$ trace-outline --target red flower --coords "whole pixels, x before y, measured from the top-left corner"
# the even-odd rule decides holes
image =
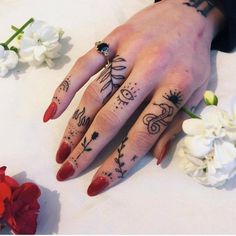
[[[11,228],[15,234],[35,234],[37,226],[37,218],[40,206],[38,202],[38,199],[40,195],[40,190],[37,185],[36,185],[32,183],[24,183],[13,192],[11,199],[8,203],[6,207],[7,208],[5,214],[4,218],[7,223]]]
[[[36,184],[30,183],[25,183],[19,186],[18,182],[11,177],[5,175],[6,166],[0,168],[0,220],[5,221],[15,234],[35,234],[37,226],[37,218],[40,206],[38,202],[38,198],[40,197],[40,190]]]

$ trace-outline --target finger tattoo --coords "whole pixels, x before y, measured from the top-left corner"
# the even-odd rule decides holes
[[[81,112],[78,108],[75,112],[72,117],[72,119],[76,120],[78,128],[79,127],[83,126],[84,127],[88,127],[90,123],[90,117],[85,116],[85,106],[82,110]]]
[[[170,89],[169,93],[165,93],[165,95],[163,95],[163,99],[164,98],[171,102],[175,105],[175,107],[179,108],[179,107],[181,104],[183,100],[182,93],[180,91],[174,90],[175,91],[171,90]]]
[[[84,148],[82,150],[76,158],[72,157],[72,160],[74,164],[78,167],[78,166],[77,162],[80,157],[81,157],[84,152],[89,152],[93,150],[91,149],[93,148],[89,147],[89,144],[93,141],[94,141],[98,138],[99,134],[99,133],[95,131],[91,136],[91,137],[87,142],[87,138],[85,136],[82,143],[81,142],[81,146]]]
[[[69,90],[70,84],[70,79],[71,75],[70,74],[67,78],[66,76],[66,79],[62,81],[60,85],[59,84],[59,88],[62,92],[63,91],[67,92]]]
[[[126,106],[137,97],[137,91],[139,91],[139,89],[135,88],[137,85],[137,83],[134,83],[134,86],[132,86],[132,83],[127,84],[129,85],[123,87],[120,91],[118,96],[116,98],[117,100],[114,105],[117,110],[118,108],[123,109],[124,106]]]
[[[182,3],[184,4],[191,7],[195,8],[202,16],[207,17],[209,13],[215,6],[213,2],[209,0],[189,0],[189,1]]]
[[[167,118],[172,116],[173,114],[174,109],[173,106],[169,106],[169,105],[165,103],[157,104],[154,103],[153,105],[159,106],[161,109],[161,113],[160,115],[156,115],[151,113],[149,113],[143,117],[143,122],[147,127],[149,134],[157,134],[161,129],[161,125],[166,126],[168,125],[169,121],[167,121]]]
[[[122,59],[118,54],[112,61],[112,62],[107,65],[101,73],[97,79],[102,86],[100,92],[108,91],[108,92],[103,101],[104,104],[112,94],[115,89],[119,88],[121,84],[125,79],[125,77],[121,74],[114,74],[114,72],[119,73],[117,72],[122,71],[126,69],[126,64],[125,66],[126,61],[123,57]]]

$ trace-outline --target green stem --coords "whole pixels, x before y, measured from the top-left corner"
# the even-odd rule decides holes
[[[4,44],[4,45],[8,46],[10,42],[14,40],[15,37],[21,33],[22,33],[23,30],[30,24],[35,20],[32,18],[30,18],[27,22],[14,33]]]
[[[17,31],[20,29],[15,26],[13,24],[11,27],[12,30]]]
[[[196,115],[185,107],[182,107],[182,111],[184,112],[192,118],[202,119],[200,117]]]

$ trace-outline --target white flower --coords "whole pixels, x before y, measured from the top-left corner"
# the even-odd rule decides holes
[[[183,144],[179,151],[179,155],[182,159],[182,165],[188,175],[192,177],[200,183],[209,186],[218,186],[222,185],[236,174],[236,116],[236,97],[233,102],[232,111],[233,109],[233,115],[229,117],[228,113],[212,105],[205,107],[200,116],[202,119],[189,119],[183,122],[183,129],[187,136],[183,139]]]
[[[19,43],[19,53],[22,60],[31,64],[31,65],[38,66],[45,62],[50,67],[54,67],[53,59],[60,57],[59,52],[61,48],[60,38],[61,39],[63,32],[62,30],[49,25],[44,22],[40,21],[34,21],[31,25],[24,30],[24,33]]]
[[[10,50],[5,50],[3,46],[1,44],[0,47],[0,77],[4,77],[8,72],[10,69],[14,69],[16,66],[18,62],[18,57],[16,53],[14,51]]]

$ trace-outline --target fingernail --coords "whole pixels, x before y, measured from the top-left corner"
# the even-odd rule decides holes
[[[169,151],[170,141],[168,141],[163,148],[159,156],[158,158],[157,156],[157,165],[159,165],[165,157],[168,151]]]
[[[56,159],[57,163],[63,163],[69,155],[71,152],[71,147],[65,142],[63,142],[60,146],[58,150],[56,155]]]
[[[43,120],[45,122],[46,122],[52,118],[53,118],[53,117],[55,114],[57,110],[57,104],[54,102],[52,102],[47,109],[44,115]]]
[[[57,176],[56,176],[58,181],[63,181],[67,179],[73,175],[75,171],[71,163],[70,162],[66,162],[59,170],[57,174]]]
[[[99,194],[100,193],[109,185],[109,181],[105,177],[101,176],[99,177],[98,177],[92,182],[88,188],[87,193],[90,196],[94,196]]]

